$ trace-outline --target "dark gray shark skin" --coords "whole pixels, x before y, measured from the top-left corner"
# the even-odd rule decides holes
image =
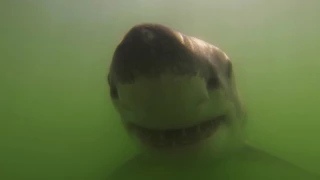
[[[231,59],[221,50],[215,46],[199,39],[189,36],[163,25],[151,23],[144,23],[132,27],[115,50],[108,75],[108,82],[110,89],[110,97],[119,114],[124,125],[129,134],[140,139],[143,145],[147,151],[143,151],[138,155],[118,168],[108,179],[115,180],[135,179],[139,180],[150,179],[154,180],[193,179],[217,179],[221,180],[226,179],[267,180],[271,179],[292,180],[320,180],[320,177],[248,144],[242,136],[242,132],[247,118],[246,112],[237,90]],[[220,158],[209,156],[204,161],[190,158],[211,141],[216,142],[222,131],[230,134],[230,143],[225,141],[227,155]],[[189,150],[191,146],[191,153],[177,157],[172,156],[174,150],[179,155]],[[150,151],[162,152],[154,156],[150,155]],[[170,102],[175,105],[166,109]],[[213,146],[213,150],[219,149],[218,145]],[[193,112],[193,107],[198,110]],[[186,98],[194,95],[194,98]],[[221,151],[214,151],[219,154]]]

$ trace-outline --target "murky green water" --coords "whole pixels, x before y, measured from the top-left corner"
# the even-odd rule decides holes
[[[248,109],[250,120],[248,126],[249,138],[253,144],[306,169],[320,174],[320,123],[319,119],[320,85],[318,78],[320,74],[319,47],[320,33],[320,2],[313,0],[300,1],[296,0],[264,1],[258,0],[181,1],[148,1],[144,0],[126,1],[75,1],[5,0],[0,2],[1,35],[0,50],[0,179],[7,180],[33,179],[64,180],[81,179],[86,180],[100,179],[106,176],[117,166],[132,156],[135,152],[122,128],[117,115],[111,105],[108,95],[108,88],[105,79],[114,48],[128,29],[134,24],[142,22],[156,22],[165,24],[186,33],[203,39],[219,46],[233,59],[236,70],[238,84]]]

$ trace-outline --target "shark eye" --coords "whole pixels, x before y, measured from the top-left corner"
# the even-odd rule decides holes
[[[119,98],[117,89],[116,88],[112,82],[111,81],[109,75],[108,77],[108,82],[110,90],[110,97],[113,99],[118,99]]]
[[[228,61],[226,69],[226,74],[228,78],[231,78],[232,74],[232,63],[229,61]]]
[[[118,97],[118,92],[116,88],[114,87],[110,87],[110,97],[113,99],[118,99],[119,95]]]
[[[207,82],[207,88],[208,90],[212,90],[218,88],[219,86],[219,79],[216,77],[212,77],[208,79]]]

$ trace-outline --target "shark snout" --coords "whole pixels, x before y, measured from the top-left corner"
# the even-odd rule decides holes
[[[111,76],[118,81],[126,82],[133,81],[137,78],[141,77],[147,77],[151,78],[160,76],[167,73],[183,75],[195,75],[199,64],[183,44],[181,41],[181,35],[178,34],[170,29],[158,25],[148,24],[144,24],[133,27],[125,36],[115,51],[111,66],[112,71]]]

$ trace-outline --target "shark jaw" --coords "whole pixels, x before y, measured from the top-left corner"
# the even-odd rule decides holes
[[[211,153],[221,154],[221,152],[226,152],[225,147],[234,140],[235,130],[238,126],[238,118],[232,113],[233,103],[229,99],[223,87],[209,92],[206,88],[205,82],[201,77],[197,76],[190,77],[186,76],[165,75],[158,79],[150,78],[140,78],[132,84],[118,84],[119,99],[113,100],[114,104],[121,116],[122,121],[129,134],[137,143],[138,147],[149,152],[163,153],[167,155],[173,153],[175,158],[181,154],[192,154],[193,157],[197,154],[205,155],[203,151],[207,151]]]
[[[137,136],[140,140],[144,144],[152,147],[161,149],[176,148],[182,147],[198,143],[208,138],[214,134],[219,127],[220,123],[224,123],[226,117],[224,114],[219,116],[211,119],[194,125],[189,127],[170,129],[165,129],[161,130],[157,129],[153,129],[142,127],[133,123],[127,123],[127,128]]]

